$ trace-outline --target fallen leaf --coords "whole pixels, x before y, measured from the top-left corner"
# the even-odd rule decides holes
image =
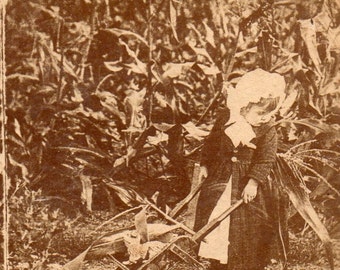
[[[90,247],[80,254],[74,259],[62,267],[62,270],[78,270],[82,269],[83,265],[84,265],[84,261],[87,254],[90,250],[92,248],[92,244]]]
[[[80,173],[79,177],[82,185],[81,197],[82,203],[86,205],[86,209],[89,211],[92,211],[92,201],[93,189],[91,177],[83,174],[84,173]]]
[[[146,208],[144,207],[140,212],[135,215],[135,225],[138,236],[139,234],[140,239],[140,243],[143,244],[149,241],[149,239],[147,227],[147,221]]]

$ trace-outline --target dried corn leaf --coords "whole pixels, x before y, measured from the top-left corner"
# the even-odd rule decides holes
[[[141,243],[141,239],[139,235],[136,236],[128,233],[124,237],[124,243],[127,248],[127,249],[129,256],[129,262],[133,264],[134,264],[141,260],[141,259],[145,259],[148,252],[148,247],[147,242],[145,243]]]
[[[78,270],[82,269],[84,262],[85,258],[92,246],[90,246],[90,247],[80,254],[74,259],[63,266],[61,270]]]
[[[142,244],[149,241],[149,239],[147,227],[147,221],[146,208],[144,207],[140,212],[135,215],[135,225],[137,233],[140,237],[140,240]]]
[[[136,232],[132,230],[124,230],[122,231],[105,236],[93,242],[85,251],[80,254],[75,258],[63,266],[62,270],[78,270],[82,269],[86,257],[101,257],[110,254],[122,253],[127,252],[127,247],[125,243],[124,238],[126,239],[127,235],[136,234]],[[153,254],[161,249],[163,245],[161,243],[170,242],[174,236],[170,233],[179,227],[176,225],[154,224],[147,224],[148,229],[150,237],[150,242],[145,243],[143,249],[149,249]]]
[[[82,172],[79,176],[82,186],[81,196],[81,200],[84,205],[85,203],[86,208],[88,211],[92,211],[92,200],[93,188],[92,184],[91,177],[83,174]]]

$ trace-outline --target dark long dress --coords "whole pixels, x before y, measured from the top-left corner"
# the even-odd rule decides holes
[[[232,204],[241,198],[241,194],[249,179],[252,178],[259,182],[258,191],[257,195],[253,202],[246,205],[244,204],[230,215],[229,249],[229,256],[227,269],[252,270],[259,269],[263,269],[267,263],[267,259],[271,256],[273,244],[279,238],[276,234],[277,230],[277,220],[272,219],[278,216],[273,214],[274,204],[273,196],[278,192],[273,190],[273,184],[267,179],[276,157],[277,145],[277,135],[275,127],[270,123],[266,124],[254,129],[256,136],[252,142],[257,146],[255,150],[244,146],[234,147],[228,136],[224,134],[225,125],[229,118],[229,110],[224,110],[217,119],[215,124],[202,149],[201,165],[208,167],[208,176],[203,185],[198,202],[195,226],[196,231],[203,227],[207,222],[211,213],[224,190],[227,182],[232,175],[232,189],[231,200]]]

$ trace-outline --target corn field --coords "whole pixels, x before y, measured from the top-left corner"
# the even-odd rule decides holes
[[[340,140],[340,0],[209,0],[203,1],[181,0],[9,0],[1,2],[2,32],[1,143],[2,193],[2,269],[64,269],[136,269],[130,250],[129,264],[121,266],[111,255],[106,244],[113,241],[109,235],[132,226],[140,210],[147,211],[148,219],[157,224],[170,220],[169,214],[190,192],[195,163],[199,163],[201,147],[214,122],[217,111],[226,105],[227,88],[235,85],[242,75],[258,67],[284,76],[287,85],[285,102],[274,119],[279,139],[278,161],[272,175],[290,199],[288,223],[291,246],[288,256],[288,269],[337,269],[340,265],[340,184],[339,172]],[[155,227],[150,239],[182,228],[180,219],[171,221],[178,227]],[[163,265],[144,269],[199,269],[163,261]],[[273,262],[267,269],[284,269],[281,262]],[[162,245],[150,249],[159,250]]]

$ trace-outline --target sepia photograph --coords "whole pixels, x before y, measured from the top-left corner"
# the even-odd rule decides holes
[[[340,268],[340,0],[8,0],[0,0],[0,102],[1,241],[0,256],[0,270],[335,270]]]

